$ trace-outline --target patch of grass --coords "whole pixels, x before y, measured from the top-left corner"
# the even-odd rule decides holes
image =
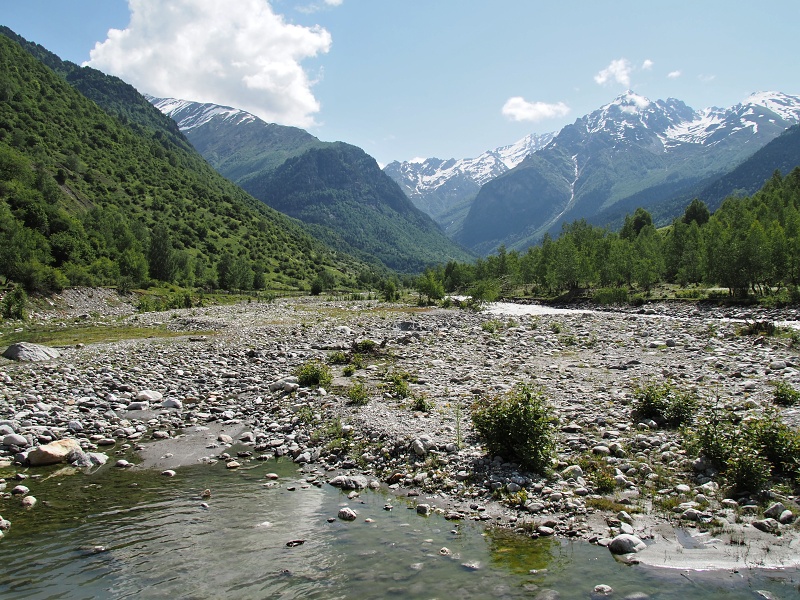
[[[737,333],[741,336],[765,336],[770,337],[776,335],[779,331],[779,329],[774,322],[768,321],[755,321],[745,325],[745,326],[739,329]]]
[[[153,327],[142,327],[123,325],[110,324],[106,325],[77,325],[73,327],[36,326],[27,328],[23,331],[10,331],[2,336],[2,344],[9,345],[19,342],[27,342],[52,346],[73,346],[80,343],[87,344],[122,341],[122,340],[156,338],[166,338],[186,336],[188,332],[172,331],[163,326]],[[213,331],[197,332],[193,331],[191,335],[212,335],[218,332]]]
[[[621,511],[625,511],[629,513],[636,512],[631,506],[622,504],[611,498],[600,496],[602,497],[587,497],[585,503],[586,507],[606,512],[617,513]]]
[[[431,411],[435,405],[431,402],[430,402],[424,394],[420,394],[413,397],[411,407],[412,411],[424,412],[426,413]]]
[[[340,350],[330,353],[327,357],[327,362],[334,365],[349,364],[349,359],[346,353]]]
[[[412,394],[409,384],[409,381],[413,381],[417,378],[406,372],[400,371],[396,371],[387,375],[387,379],[384,385],[387,390],[394,395],[400,398],[409,398]]]
[[[626,304],[628,300],[628,293],[626,289],[621,287],[613,287],[609,288],[602,288],[595,290],[593,297],[594,301],[602,305],[617,305]]]
[[[494,333],[504,328],[503,322],[498,319],[489,319],[491,320],[484,321],[481,325],[482,331],[490,333]]]
[[[359,354],[377,354],[379,350],[379,344],[374,341],[370,339],[365,339],[353,343],[353,352]]]

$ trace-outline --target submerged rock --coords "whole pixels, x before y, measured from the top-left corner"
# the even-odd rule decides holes
[[[639,552],[645,549],[647,546],[641,539],[634,535],[628,534],[621,534],[612,539],[608,547],[611,552],[615,554],[626,554]]]

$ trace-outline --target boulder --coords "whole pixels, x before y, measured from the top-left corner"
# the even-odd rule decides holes
[[[634,535],[628,534],[621,534],[612,539],[608,547],[611,552],[615,554],[622,554],[635,553],[644,550],[647,546],[641,539]]]
[[[24,342],[19,342],[9,346],[3,353],[2,356],[8,359],[21,362],[39,362],[51,360],[60,356],[58,350],[41,345]]]
[[[81,452],[81,448],[79,442],[74,439],[62,439],[34,448],[27,454],[28,462],[31,466],[41,466],[55,464],[65,462],[70,453],[76,451]]]

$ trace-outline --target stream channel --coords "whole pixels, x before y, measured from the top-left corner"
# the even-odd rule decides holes
[[[42,476],[35,484],[40,503],[25,513],[17,501],[0,502],[0,512],[13,526],[0,543],[0,599],[142,598],[201,599],[211,598],[401,599],[466,598],[598,598],[592,593],[597,584],[612,586],[614,598],[693,599],[798,598],[797,573],[759,571],[735,572],[688,572],[623,564],[600,546],[551,538],[533,539],[471,521],[446,521],[441,515],[419,516],[410,501],[381,491],[365,491],[350,501],[345,493],[304,473],[289,461],[273,460],[232,471],[222,463],[182,467],[171,479],[151,470],[117,468],[110,464],[93,473],[72,473],[62,468],[38,469]],[[336,517],[341,506],[351,506],[359,516],[349,523]],[[280,477],[272,483],[265,476],[270,472]]]

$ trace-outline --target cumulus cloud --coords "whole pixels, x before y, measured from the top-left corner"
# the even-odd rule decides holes
[[[675,79],[680,77],[682,73],[680,70],[674,70],[676,71],[672,71],[666,75],[668,78]]]
[[[275,14],[267,0],[238,0],[224,3],[217,0],[128,0],[131,13],[130,22],[125,30],[110,29],[106,41],[97,43],[87,64],[104,72],[118,76],[142,91],[161,97],[172,97],[232,106],[246,110],[269,122],[306,127],[314,125],[314,115],[321,108],[312,91],[312,82],[301,65],[303,60],[328,51],[332,41],[330,34],[322,27],[305,27],[287,23],[281,15]],[[325,0],[332,6],[343,0]]]
[[[623,58],[612,61],[609,66],[597,73],[593,78],[597,84],[603,85],[612,80],[627,87],[630,87],[630,76],[633,69],[631,64],[627,59]]]
[[[551,104],[540,102],[530,102],[521,97],[513,97],[508,99],[502,108],[502,114],[513,121],[530,121],[535,122],[546,119],[566,116],[570,112],[570,108],[562,102]]]
[[[653,61],[649,59],[645,59],[641,67],[644,70],[651,70],[654,65]]]

